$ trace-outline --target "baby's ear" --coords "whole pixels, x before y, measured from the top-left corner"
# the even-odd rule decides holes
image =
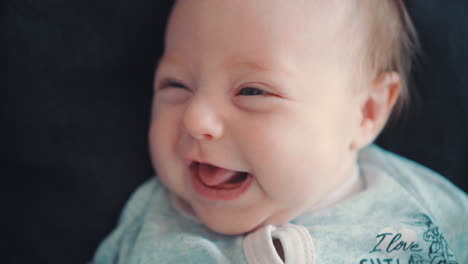
[[[358,132],[351,145],[351,149],[358,150],[373,142],[385,125],[390,115],[399,95],[401,88],[401,79],[398,73],[394,72],[385,72],[380,74],[374,79],[370,88],[363,96],[361,102],[361,114]]]

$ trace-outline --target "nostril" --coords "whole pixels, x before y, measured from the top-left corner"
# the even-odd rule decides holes
[[[212,140],[213,138],[214,137],[210,134],[203,134],[202,136],[204,140]]]
[[[193,137],[198,140],[208,140],[208,141],[213,139],[213,135],[209,134],[197,134],[199,135],[194,135]]]
[[[190,169],[191,168],[196,168],[199,164],[199,162],[193,161],[189,164]]]

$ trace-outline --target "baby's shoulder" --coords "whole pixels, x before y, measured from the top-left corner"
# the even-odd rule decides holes
[[[408,197],[402,199],[408,201],[410,199],[417,202],[421,208],[430,215],[433,222],[445,233],[445,237],[449,243],[454,247],[454,251],[462,254],[466,251],[462,248],[468,244],[468,231],[465,226],[468,218],[468,197],[466,193],[461,190],[441,175],[422,165],[394,153],[385,150],[377,146],[373,145],[360,152],[359,161],[362,167],[371,167],[384,172],[384,174],[398,186],[402,196]],[[468,258],[467,254],[460,259]]]
[[[420,202],[427,210],[436,215],[441,214],[445,217],[447,213],[451,214],[458,213],[468,214],[468,196],[461,190],[441,175],[434,171],[416,162],[403,157],[399,155],[385,150],[375,145],[373,145],[361,151],[359,158],[359,163],[363,166],[370,166],[382,171],[391,178],[410,195]]]
[[[119,219],[119,223],[125,222],[129,222],[138,218],[139,218],[149,205],[150,201],[154,199],[157,193],[162,191],[162,185],[158,179],[154,176],[147,180],[135,189],[126,203],[123,209]]]

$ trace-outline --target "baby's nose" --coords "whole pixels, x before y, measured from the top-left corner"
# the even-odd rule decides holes
[[[198,140],[202,140],[213,141],[219,139],[223,136],[224,132],[224,127],[223,120],[220,113],[220,109],[207,99],[200,98],[194,97],[186,109],[184,115],[184,120],[183,120],[185,128],[190,135],[194,138]]]

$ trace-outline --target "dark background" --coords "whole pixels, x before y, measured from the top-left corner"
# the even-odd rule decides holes
[[[6,231],[2,238],[2,263],[83,263],[91,258],[99,242],[113,229],[123,204],[135,187],[152,175],[147,148],[147,132],[155,62],[162,52],[162,38],[170,1],[151,0],[77,1],[41,0],[3,0],[1,5],[4,50],[0,102],[0,143],[0,174],[2,178],[2,228]],[[468,167],[468,55],[468,1],[411,0],[407,3],[422,42],[423,54],[414,74],[416,96],[403,121],[384,133],[378,140],[380,145],[417,161],[441,173],[464,190],[468,190],[466,175]]]

